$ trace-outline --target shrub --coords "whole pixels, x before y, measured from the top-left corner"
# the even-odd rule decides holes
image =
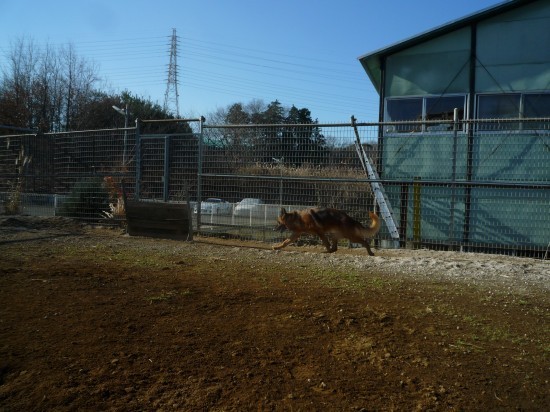
[[[70,193],[61,206],[59,215],[78,218],[96,219],[104,216],[103,212],[109,210],[109,194],[101,178],[90,178],[77,182]]]

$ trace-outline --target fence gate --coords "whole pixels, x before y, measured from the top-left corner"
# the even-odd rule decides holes
[[[198,155],[201,142],[202,125],[203,119],[176,119],[139,121],[136,133],[136,162],[135,199],[143,199],[169,201],[185,200],[190,190],[196,191],[200,186],[198,181],[199,159]]]

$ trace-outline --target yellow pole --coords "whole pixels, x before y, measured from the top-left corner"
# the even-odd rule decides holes
[[[421,232],[421,188],[420,177],[415,177],[413,187],[413,242],[414,248],[420,248]]]

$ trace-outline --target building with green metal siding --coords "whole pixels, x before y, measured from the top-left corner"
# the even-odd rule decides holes
[[[424,243],[465,246],[470,248],[545,251],[550,243],[550,0],[516,0],[503,3],[358,58],[380,96],[380,121],[385,123],[379,132],[379,156],[378,163],[380,178],[389,183],[386,189],[393,201],[402,207],[400,224],[407,229],[401,232],[407,241],[414,237],[413,218],[416,208],[421,207],[421,238]],[[414,182],[421,182],[420,205],[412,203]]]

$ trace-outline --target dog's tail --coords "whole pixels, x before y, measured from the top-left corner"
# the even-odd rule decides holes
[[[379,232],[381,225],[380,219],[378,215],[374,212],[369,212],[369,217],[371,218],[371,222],[370,226],[363,229],[362,232],[362,238],[365,239],[370,239],[374,237]]]

